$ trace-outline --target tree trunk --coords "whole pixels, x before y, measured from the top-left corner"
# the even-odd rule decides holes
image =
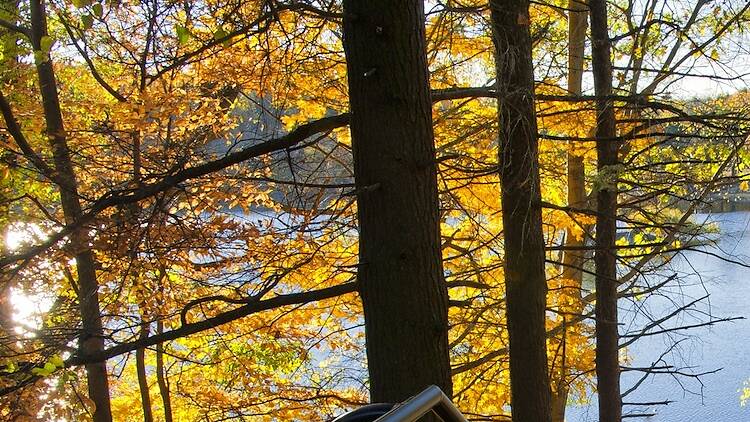
[[[363,301],[371,397],[374,402],[401,402],[431,384],[438,385],[450,398],[452,390],[447,333],[447,289],[444,282],[440,246],[439,207],[428,73],[426,58],[423,2],[418,0],[344,0],[344,48],[347,60],[353,154],[358,205],[360,266],[358,272],[359,291]]]
[[[137,375],[144,417],[144,422],[153,422],[153,416],[147,376],[145,362],[145,348],[136,349],[136,359]],[[139,336],[140,340],[147,338],[149,334],[149,328],[148,323],[142,321]]]
[[[19,37],[18,33],[12,30],[0,26],[0,42],[3,54],[0,58],[0,62],[3,66],[0,69],[0,80],[4,80],[8,77],[4,74],[9,70],[12,70],[12,66],[17,63],[18,47],[17,45]],[[6,21],[14,24],[18,22],[18,15],[19,9],[18,0],[0,0],[0,18]]]
[[[587,6],[579,0],[569,0],[569,32],[568,73],[567,84],[570,95],[577,96],[582,95],[582,79],[583,75],[585,39],[587,24]],[[570,141],[567,156],[568,206],[576,208],[583,208],[586,204],[585,177],[585,168],[582,154],[574,152],[572,141]],[[564,253],[563,262],[563,278],[572,281],[576,287],[580,287],[582,281],[583,271],[584,252],[580,249],[584,244],[583,240],[575,237],[571,229],[566,234],[566,246],[573,247]],[[576,293],[580,298],[580,289],[576,289]]]
[[[568,372],[568,367],[566,361],[567,350],[566,341],[566,327],[561,334],[562,349],[561,354],[561,367],[559,373],[559,377],[551,380],[552,387],[551,396],[551,418],[552,422],[564,422],[568,395],[569,393],[569,385],[567,380]],[[563,317],[563,324],[565,324],[567,320]]]
[[[584,65],[585,38],[588,21],[587,7],[583,0],[568,0],[569,11],[568,28],[569,35],[567,88],[570,95],[577,96],[582,95],[582,80]],[[581,248],[584,244],[584,238],[577,238],[572,229],[568,229],[565,236],[566,241],[565,246],[570,248],[564,252],[562,278],[567,287],[560,293],[572,298],[571,302],[575,304],[569,311],[573,313],[582,313],[581,291],[583,276],[584,252]],[[568,206],[576,208],[584,208],[586,203],[585,178],[585,169],[583,156],[573,148],[573,140],[568,144],[567,165]],[[561,369],[559,378],[554,380],[552,392],[552,422],[564,422],[567,399],[569,391],[567,356],[564,352],[561,357]],[[561,336],[565,338],[568,328],[564,327]]]
[[[58,176],[62,207],[66,223],[70,224],[79,219],[82,213],[78,192],[76,177],[72,163],[58,97],[57,84],[51,60],[42,51],[42,40],[47,34],[46,13],[42,0],[31,0],[30,5],[32,29],[32,46],[37,53],[35,59],[46,124],[46,131],[52,150],[55,167]],[[104,350],[104,343],[96,275],[96,263],[93,253],[88,245],[88,239],[85,230],[80,230],[70,235],[70,244],[75,254],[75,258],[79,290],[79,306],[82,322],[82,329],[79,339],[79,351],[83,356]],[[95,405],[93,416],[94,422],[111,422],[110,398],[106,366],[105,362],[86,364],[89,397]]]
[[[18,35],[16,32],[0,27],[0,60],[0,84],[12,84],[18,61],[17,50]],[[3,335],[12,335],[16,324],[13,320],[13,305],[11,301],[11,289],[15,284],[11,276],[0,287],[0,329]],[[0,18],[12,23],[16,23],[18,19],[18,5],[17,0],[0,0]],[[2,205],[2,212],[6,214],[0,218],[0,221],[7,221],[8,215],[8,206]],[[6,245],[2,244],[0,248],[3,254],[7,254]]]
[[[505,250],[505,277],[509,342],[512,417],[514,421],[533,422],[547,422],[551,421],[550,392],[546,347],[545,311],[546,303],[545,249],[542,228],[537,129],[534,99],[534,79],[531,51],[532,47],[529,29],[529,2],[525,0],[502,1],[491,0],[490,4],[497,74],[500,153],[500,170]]]
[[[173,419],[172,414],[171,401],[167,379],[167,377],[164,366],[164,348],[163,343],[158,343],[156,346],[156,373],[158,386],[164,409],[164,418],[165,422],[172,422]],[[163,323],[160,319],[157,323],[157,334],[163,334]]]
[[[2,53],[0,56],[0,81],[4,82],[8,82],[12,74],[15,70],[15,66],[18,62],[18,45],[19,34],[12,30],[0,26],[0,46]],[[18,0],[0,0],[0,18],[11,23],[17,23],[19,10]]]
[[[617,171],[619,142],[612,139],[616,136],[616,124],[613,103],[608,97],[612,94],[612,68],[610,52],[611,48],[607,28],[607,11],[606,0],[589,0],[592,32],[592,63],[597,104],[597,151],[600,188],[597,192],[597,213],[595,246],[596,298],[596,366],[599,412],[599,421],[604,422],[620,422],[622,417],[622,408],[619,381],[617,294],[616,252],[614,248],[616,235],[617,207]]]

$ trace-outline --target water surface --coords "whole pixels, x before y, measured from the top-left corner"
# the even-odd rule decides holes
[[[637,406],[629,405],[624,408],[624,414],[652,415],[625,420],[652,422],[731,422],[750,421],[750,404],[741,407],[740,397],[745,381],[750,379],[750,320],[744,319],[700,328],[644,338],[628,348],[629,367],[651,367],[653,362],[662,367],[670,366],[685,375],[660,374],[647,378],[635,392],[625,397],[624,402],[646,403],[672,401],[669,405],[650,404]],[[739,316],[750,317],[750,269],[697,251],[691,251],[674,260],[664,272],[678,275],[679,282],[671,285],[667,297],[657,297],[641,302],[621,301],[621,332],[635,329],[648,320],[644,314],[656,317],[667,315],[678,306],[682,306],[709,294],[707,299],[698,302],[691,311],[670,322],[665,323],[665,327],[698,324],[711,318],[716,319]],[[698,222],[707,219],[716,223],[720,231],[717,244],[705,250],[750,264],[750,212],[738,212],[695,217]],[[566,422],[597,422],[597,406],[595,396],[589,403],[568,406]],[[641,378],[642,372],[624,372],[622,378],[622,392],[626,391]],[[696,378],[691,375],[719,370]]]

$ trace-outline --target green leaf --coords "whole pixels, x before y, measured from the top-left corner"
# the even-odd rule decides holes
[[[58,355],[53,355],[49,360],[48,362],[55,366],[57,368],[62,368],[66,365],[65,364],[62,358]]]
[[[55,370],[54,366],[48,363],[43,367],[42,368],[38,367],[35,367],[31,369],[31,373],[36,376],[45,377],[51,374]]]
[[[45,62],[49,60],[49,55],[46,53],[40,50],[36,50],[33,52],[34,56],[34,61],[36,65],[38,65]]]
[[[103,7],[101,3],[95,3],[92,7],[93,14],[100,18],[103,16]]]
[[[228,48],[231,44],[231,38],[227,38],[230,34],[225,30],[223,28],[219,28],[214,34],[214,40],[219,41],[221,41],[223,46]]]
[[[222,28],[218,28],[214,33],[214,39],[218,41],[224,39],[229,34]]]
[[[5,368],[2,369],[2,372],[11,373],[15,372],[18,368],[19,367],[15,364],[16,363],[11,361],[5,364]]]
[[[93,16],[89,14],[86,14],[81,17],[81,21],[84,27],[84,29],[90,29],[93,25]]]
[[[178,43],[182,45],[188,41],[190,34],[187,28],[183,26],[179,25],[176,25],[175,28],[178,40]]]
[[[48,54],[51,50],[52,46],[54,43],[54,39],[49,36],[46,35],[42,37],[40,41],[41,51]]]

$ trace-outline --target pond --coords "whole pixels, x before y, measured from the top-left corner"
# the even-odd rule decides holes
[[[624,406],[624,413],[633,415],[628,420],[654,422],[750,421],[750,403],[742,407],[740,397],[746,380],[750,379],[750,320],[742,319],[698,328],[642,338],[626,350],[630,360],[626,365],[633,368],[650,368],[656,361],[659,368],[670,366],[685,375],[675,376],[664,374],[649,376],[634,393],[625,396],[624,402],[649,404]],[[674,293],[681,292],[686,296],[655,297],[643,303],[622,301],[620,314],[621,332],[633,329],[647,320],[642,315],[642,310],[648,310],[656,317],[666,315],[682,304],[707,296],[694,307],[695,311],[665,325],[669,327],[697,324],[710,318],[750,317],[750,269],[698,251],[690,251],[672,261],[667,271],[677,275],[680,281],[669,289]],[[720,233],[716,245],[705,248],[705,251],[750,264],[750,211],[696,216],[697,223],[706,220],[717,223]],[[595,394],[587,403],[569,404],[566,416],[566,422],[597,422],[597,405]],[[643,373],[635,371],[623,372],[621,383],[623,393],[642,378]],[[668,405],[651,404],[671,400]],[[697,379],[691,375],[706,373]]]

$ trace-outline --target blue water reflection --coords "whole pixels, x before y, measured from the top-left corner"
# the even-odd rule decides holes
[[[640,414],[645,416],[626,420],[654,422],[721,422],[750,421],[750,404],[741,407],[740,397],[744,382],[750,378],[750,320],[743,319],[671,334],[643,338],[627,349],[631,360],[625,365],[637,368],[650,367],[664,354],[663,361],[655,365],[666,369],[677,369],[686,376],[657,375],[648,377],[637,390],[625,398],[623,402],[642,403],[672,401],[668,406],[649,404],[638,406],[630,405],[623,408],[626,414]],[[672,285],[669,297],[656,297],[642,303],[635,301],[621,301],[621,332],[636,330],[639,325],[648,321],[642,314],[649,313],[654,317],[666,315],[678,307],[710,294],[707,298],[697,303],[692,311],[665,325],[669,327],[695,324],[710,317],[716,319],[739,316],[750,317],[750,269],[694,250],[672,261],[665,273],[671,272],[678,275],[681,283]],[[729,256],[738,261],[750,264],[750,212],[738,212],[709,216],[696,216],[697,222],[707,219],[716,223],[721,232],[716,245],[706,249],[721,256]],[[597,405],[595,394],[588,404],[568,405],[566,422],[584,422],[597,421]],[[622,392],[626,391],[641,378],[642,373],[631,371],[622,374]],[[722,369],[695,379],[691,375],[708,372]],[[684,297],[677,298],[677,292],[685,293]]]

